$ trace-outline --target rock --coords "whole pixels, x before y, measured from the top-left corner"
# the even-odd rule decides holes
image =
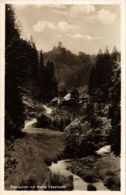
[[[107,145],[103,147],[96,151],[96,154],[103,156],[107,154],[110,154],[111,150],[111,146],[109,145]]]
[[[87,191],[97,191],[97,189],[94,185],[90,184],[88,184],[87,189]]]
[[[104,185],[107,187],[109,187],[107,188],[113,191],[119,191],[120,189],[120,179],[116,176],[108,176],[108,177],[104,179]]]
[[[51,105],[54,106],[60,105],[61,101],[61,98],[57,97],[55,97],[55,98],[51,100]]]
[[[53,109],[45,105],[43,105],[43,107],[45,110],[46,114],[51,114],[53,110],[51,110]]]
[[[68,99],[70,100],[63,100],[61,104],[61,106],[69,106],[67,107],[75,105],[75,101],[72,99]]]
[[[47,166],[51,166],[51,163],[53,163],[49,160],[45,160],[45,162]]]
[[[71,94],[69,92],[68,94],[64,96],[64,100],[68,101],[69,100],[71,99]]]
[[[86,182],[89,183],[97,182],[98,179],[97,176],[96,176],[92,173],[90,173],[84,176],[83,177]],[[90,171],[89,170],[89,172],[90,172]]]
[[[36,125],[39,127],[49,127],[51,125],[52,119],[51,121],[51,116],[44,113],[40,113],[37,117],[38,124]]]

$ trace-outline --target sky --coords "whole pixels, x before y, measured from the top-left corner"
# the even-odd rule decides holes
[[[53,5],[48,5],[30,4],[32,5],[24,4],[15,4],[14,7],[17,19],[17,23],[18,23],[21,29],[22,33],[22,37],[29,40],[32,35],[38,49],[38,50],[42,49],[44,53],[45,52],[51,50],[55,46],[57,46],[59,41],[62,41],[63,46],[75,53],[77,53],[80,51],[84,52],[88,54],[96,54],[100,48],[104,51],[107,45],[110,51],[111,51],[115,45],[119,51],[120,49],[120,6],[118,5],[75,5],[57,5],[59,4]]]

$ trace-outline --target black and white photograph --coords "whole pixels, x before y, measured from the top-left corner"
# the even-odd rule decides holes
[[[28,1],[20,2],[5,3],[5,86],[4,135],[4,190],[7,191],[100,191],[108,192],[115,191],[121,192],[122,181],[121,176],[125,170],[121,162],[125,152],[122,152],[122,146],[121,138],[125,133],[122,136],[122,112],[123,106],[121,97],[122,91],[122,61],[121,28],[121,4],[117,3],[103,2],[99,0],[96,4],[92,2],[88,4],[83,1],[80,3],[76,1],[68,3],[56,3],[51,1],[47,3],[28,3]]]

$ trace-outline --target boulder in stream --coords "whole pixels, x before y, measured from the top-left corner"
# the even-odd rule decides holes
[[[49,127],[51,125],[52,121],[52,120],[51,116],[45,113],[39,113],[37,117],[37,126],[40,127]]]
[[[90,184],[88,184],[87,189],[87,191],[97,191],[97,189],[94,185]]]

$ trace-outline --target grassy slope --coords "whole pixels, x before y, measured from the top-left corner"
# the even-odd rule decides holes
[[[26,184],[28,180],[33,180],[32,182],[37,184],[38,185],[42,185],[48,180],[50,176],[50,172],[46,164],[55,160],[60,156],[63,150],[64,144],[64,138],[63,133],[59,134],[48,134],[44,133],[46,134],[26,134],[21,138],[16,139],[14,142],[6,143],[5,160],[6,173],[5,171],[6,178],[5,183],[6,189],[10,189],[9,185],[17,185]]]

